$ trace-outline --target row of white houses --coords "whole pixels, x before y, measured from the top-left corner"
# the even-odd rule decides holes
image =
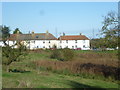
[[[89,50],[90,48],[90,40],[84,35],[65,35],[61,36],[58,38],[54,37],[51,33],[48,32],[44,33],[36,33],[32,32],[31,34],[18,34],[20,33],[15,34],[11,34],[9,40],[8,38],[7,44],[8,42],[11,47],[13,45],[17,42],[15,41],[19,41],[25,45],[26,45],[27,48],[32,49],[36,49],[40,48],[44,49],[48,48],[46,49],[54,48],[52,47],[57,46],[55,47],[59,49],[62,48],[62,49],[65,48],[76,49]],[[4,44],[1,39],[0,44],[0,46],[4,46]],[[14,48],[17,48],[17,46],[14,46]]]

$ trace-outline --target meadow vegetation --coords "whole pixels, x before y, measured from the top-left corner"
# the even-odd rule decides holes
[[[59,49],[61,50],[30,50],[28,55],[23,59],[19,61],[15,62],[13,62],[10,66],[11,72],[6,72],[6,67],[7,66],[3,65],[3,87],[25,87],[44,88],[61,88],[59,87],[66,88],[113,88],[118,88],[120,78],[119,75],[120,69],[118,65],[119,62],[118,57],[118,52],[116,51],[89,51],[75,50],[63,49],[65,50]]]

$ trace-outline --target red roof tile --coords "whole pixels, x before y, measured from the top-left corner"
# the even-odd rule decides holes
[[[61,40],[59,39],[64,40],[90,40],[84,35],[65,35],[67,36],[62,36],[57,39]]]

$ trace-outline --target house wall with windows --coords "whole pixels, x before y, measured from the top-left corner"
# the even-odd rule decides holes
[[[9,40],[8,38],[7,44],[8,42],[11,47],[13,45],[17,42],[15,41],[19,41],[23,44],[29,49],[39,49],[37,48],[47,49],[54,48],[52,47],[57,46],[55,47],[59,49],[62,48],[62,49],[65,48],[76,49],[89,50],[90,48],[90,40],[84,35],[64,35],[59,37],[58,39],[52,35],[52,34],[47,31],[46,33],[36,33],[32,32],[31,34],[11,34]],[[3,42],[1,40],[0,45],[0,46],[4,46]],[[17,48],[17,44],[16,46],[13,47],[16,48]]]
[[[76,49],[89,50],[90,48],[90,40],[84,35],[83,35],[79,34],[81,35],[65,35],[61,36],[57,39],[59,40],[58,44],[59,42],[58,47],[61,48],[65,48]]]
[[[59,40],[59,42],[58,46],[59,44],[58,48],[64,48],[77,49],[87,50],[90,49],[89,42],[89,40]]]
[[[58,46],[57,45],[57,40],[31,40],[29,44],[27,44],[27,47],[31,49],[36,49],[41,48],[45,49],[46,47],[48,49],[53,48],[54,45]]]

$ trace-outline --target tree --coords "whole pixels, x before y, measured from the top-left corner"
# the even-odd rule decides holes
[[[118,20],[117,13],[116,13],[112,11],[110,12],[105,16],[104,17],[104,21],[101,23],[103,23],[103,27],[102,28],[101,33],[103,36],[103,41],[104,41],[103,45],[107,48],[116,48],[118,45],[118,31],[119,33],[118,24]]]
[[[7,40],[10,36],[10,31],[9,27],[5,26],[1,26],[2,30],[1,28],[2,38],[2,40],[5,46],[6,45],[8,44],[6,42]]]
[[[20,60],[18,59],[23,56],[23,57],[27,54],[26,51],[27,51],[26,46],[25,46],[22,44],[21,43],[19,40],[16,40],[16,43],[14,45],[10,46],[9,43],[7,43],[6,44],[7,39],[8,41],[9,42],[10,32],[10,31],[9,27],[3,26],[1,32],[2,30],[2,39],[5,46],[3,47],[2,48],[2,63],[7,66],[7,71],[9,71],[9,67],[12,62]],[[12,48],[16,45],[18,45],[18,47],[16,48]]]
[[[20,28],[16,28],[13,32],[13,34],[17,34],[18,31],[20,35],[21,34],[23,33],[18,29]]]

